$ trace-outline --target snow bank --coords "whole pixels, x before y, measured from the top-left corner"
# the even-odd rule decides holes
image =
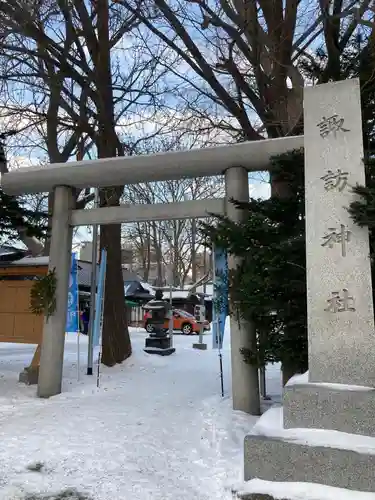
[[[247,495],[257,493],[270,495],[276,499],[305,500],[375,500],[375,493],[371,493],[351,491],[344,489],[310,483],[301,483],[271,482],[258,479],[254,479],[244,483],[235,489],[238,498],[246,498]]]
[[[289,386],[303,385],[320,386],[336,390],[349,391],[374,391],[375,389],[374,387],[363,386],[343,384],[334,383],[318,382],[309,382],[309,373],[308,371],[303,374],[298,374],[294,376],[287,382],[286,386],[291,387]]]

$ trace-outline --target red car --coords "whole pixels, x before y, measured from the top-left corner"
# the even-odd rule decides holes
[[[173,312],[173,330],[180,330],[184,334],[188,335],[193,334],[200,334],[200,325],[197,321],[193,315],[183,310],[175,309]],[[144,328],[148,333],[152,333],[154,329],[153,325],[150,323],[151,313],[148,311],[146,311],[144,317]],[[210,330],[210,324],[208,321],[204,321],[203,325],[204,331]],[[165,320],[164,329],[167,330],[169,329],[169,320]]]

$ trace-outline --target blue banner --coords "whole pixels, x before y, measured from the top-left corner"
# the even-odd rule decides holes
[[[105,283],[106,269],[107,253],[104,248],[101,253],[101,258],[100,262],[99,275],[97,289],[95,304],[95,317],[93,331],[93,347],[96,347],[100,345],[101,337],[101,325],[103,310],[104,301]]]
[[[71,267],[69,279],[68,301],[67,316],[66,333],[77,333],[79,330],[79,305],[78,282],[78,265],[76,253],[72,253]]]
[[[214,272],[213,295],[213,319],[212,323],[213,343],[213,349],[222,348],[225,328],[226,319],[229,313],[228,294],[229,290],[228,281],[229,277],[228,272],[227,251],[223,249],[215,246],[213,250],[214,258]]]

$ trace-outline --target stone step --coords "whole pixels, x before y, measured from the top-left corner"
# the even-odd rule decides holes
[[[361,386],[348,386],[339,384],[305,383],[284,386],[284,427],[288,429],[293,428],[304,428],[331,429],[352,434],[360,434],[375,437],[375,389]]]
[[[375,455],[319,446],[315,447],[284,441],[280,439],[258,436],[245,436],[245,480],[256,478],[271,481],[290,482],[306,482],[322,484],[335,487],[359,491],[375,493]]]
[[[244,446],[244,477],[246,481],[256,478],[267,481],[290,482],[306,482],[358,491],[375,493],[375,438],[344,433],[330,430],[308,429],[282,429],[283,413],[282,408],[272,408],[262,416],[254,427],[251,435],[246,436]]]

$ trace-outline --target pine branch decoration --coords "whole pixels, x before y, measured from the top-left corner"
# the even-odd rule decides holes
[[[47,275],[35,281],[31,290],[30,297],[30,310],[37,315],[45,315],[48,322],[49,317],[55,312],[56,306],[56,289],[57,281],[55,269],[48,271]]]

